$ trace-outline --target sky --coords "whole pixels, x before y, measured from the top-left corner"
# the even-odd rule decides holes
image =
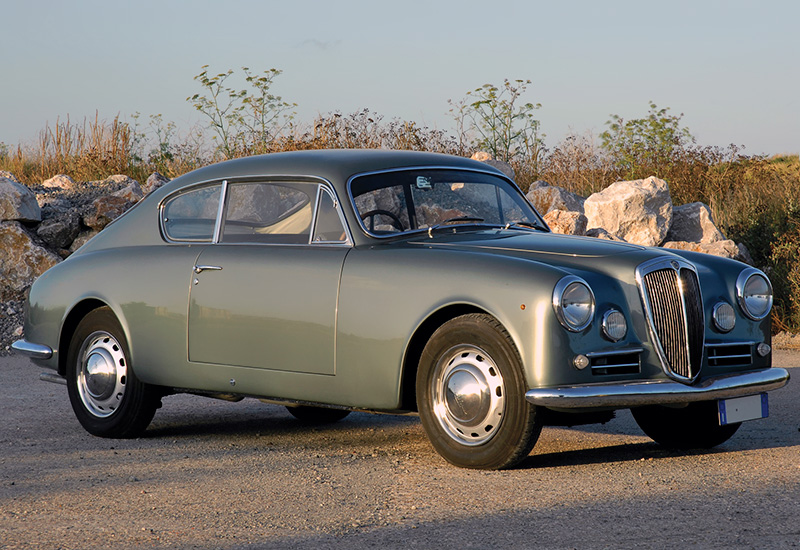
[[[257,73],[274,67],[282,71],[271,91],[296,104],[297,122],[311,123],[317,115],[337,111],[347,114],[366,108],[388,119],[397,118],[455,133],[448,100],[458,101],[483,84],[502,85],[503,79],[532,81],[522,99],[542,106],[535,113],[550,148],[571,133],[599,135],[613,113],[627,119],[646,117],[650,100],[680,116],[700,145],[744,145],[746,154],[800,153],[800,2],[793,0],[550,1],[404,0],[397,2],[351,0],[323,1],[293,0],[139,0],[135,2],[75,0],[0,0],[0,75],[0,143],[34,143],[41,129],[57,120],[112,119],[118,115],[127,122],[140,112],[140,122],[158,114],[184,132],[205,120],[185,98],[203,91],[193,79],[205,64],[213,74],[248,67]],[[231,84],[245,87],[232,76]]]

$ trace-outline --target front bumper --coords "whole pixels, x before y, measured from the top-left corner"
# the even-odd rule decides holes
[[[706,401],[752,395],[780,388],[787,384],[790,377],[789,372],[782,368],[768,368],[762,370],[725,375],[706,379],[692,386],[668,380],[649,380],[619,383],[596,384],[550,388],[532,389],[526,392],[526,400],[534,405],[558,409],[625,408],[650,405],[680,404],[699,401]]]

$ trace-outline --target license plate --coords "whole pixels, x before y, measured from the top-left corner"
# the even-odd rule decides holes
[[[750,420],[765,418],[769,416],[768,397],[767,393],[763,393],[755,395],[721,400],[718,401],[719,421],[720,425],[732,424]]]

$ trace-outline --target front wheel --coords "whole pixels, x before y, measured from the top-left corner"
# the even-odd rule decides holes
[[[139,436],[150,423],[160,403],[160,397],[154,388],[139,381],[130,366],[128,349],[123,331],[116,317],[109,308],[103,307],[90,312],[80,322],[71,340],[67,355],[66,374],[69,398],[74,412],[81,425],[90,433],[97,436],[113,438],[127,438]]]
[[[683,450],[699,448],[712,448],[725,442],[737,431],[741,423],[719,425],[716,401],[704,401],[691,403],[685,407],[677,408],[655,405],[631,409],[634,419],[645,434],[663,447]]]
[[[520,357],[508,333],[494,318],[483,314],[469,314],[452,319],[435,331],[423,350],[417,375],[416,389],[418,410],[426,433],[437,452],[452,464],[466,468],[499,469],[513,467],[530,453],[541,431],[541,421],[535,407],[525,400],[525,385]]]

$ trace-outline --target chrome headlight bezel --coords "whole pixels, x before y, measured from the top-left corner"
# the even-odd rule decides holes
[[[568,330],[572,332],[581,332],[591,325],[594,317],[596,303],[593,291],[586,281],[579,277],[573,275],[569,275],[562,278],[556,285],[553,292],[553,307],[560,323]],[[585,288],[589,299],[583,302],[587,310],[583,314],[577,315],[580,310],[580,305],[576,311],[575,306],[579,303],[573,301],[575,293],[580,291]]]
[[[737,279],[736,286],[736,292],[738,303],[740,308],[747,317],[754,321],[760,321],[767,317],[771,310],[773,302],[773,291],[772,286],[768,278],[761,271],[754,268],[747,268],[741,272]],[[754,290],[751,284],[758,284],[759,279],[765,283],[764,293],[758,295]],[[753,312],[754,304],[761,300],[766,305]]]

